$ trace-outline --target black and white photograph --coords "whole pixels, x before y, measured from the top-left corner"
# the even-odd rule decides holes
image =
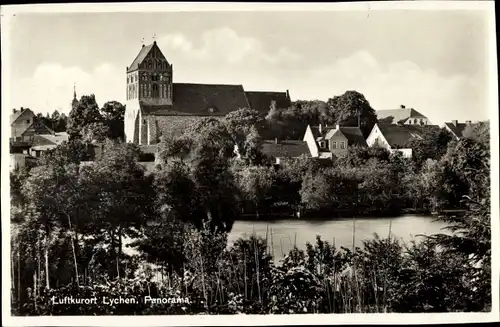
[[[95,325],[278,324],[351,322],[380,323],[499,321],[498,84],[494,2],[482,1],[399,1],[395,2],[295,3],[149,3],[2,5],[2,312],[5,325]]]

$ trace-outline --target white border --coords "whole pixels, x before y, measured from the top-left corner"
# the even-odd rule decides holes
[[[188,3],[134,3],[88,4],[12,5],[1,7],[2,64],[2,165],[1,169],[2,211],[2,281],[10,281],[10,225],[9,158],[7,154],[9,134],[8,115],[11,108],[7,107],[10,103],[10,86],[6,81],[10,74],[10,52],[4,50],[9,48],[10,20],[14,14],[29,13],[121,12],[190,11],[325,11],[386,10],[480,10],[488,12],[490,37],[489,65],[488,71],[491,72],[489,85],[491,138],[492,224],[492,313],[404,314],[352,314],[282,315],[238,315],[229,317],[201,315],[193,316],[108,316],[86,317],[11,317],[10,308],[10,290],[9,283],[4,283],[2,295],[2,324],[8,326],[44,326],[76,326],[80,325],[95,326],[130,326],[145,325],[154,326],[175,325],[182,326],[205,325],[272,325],[343,324],[414,324],[427,323],[431,324],[457,322],[486,322],[499,320],[499,244],[499,233],[500,229],[498,201],[499,197],[499,159],[498,155],[499,143],[497,72],[494,2],[490,1],[395,1],[391,2],[323,3]]]

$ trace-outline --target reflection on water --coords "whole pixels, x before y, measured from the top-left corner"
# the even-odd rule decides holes
[[[296,244],[298,248],[305,249],[306,242],[315,243],[316,235],[320,235],[323,240],[334,244],[338,247],[343,246],[351,249],[353,242],[353,233],[356,246],[362,246],[362,240],[373,238],[374,234],[378,234],[382,239],[390,235],[406,242],[419,239],[418,235],[428,235],[443,232],[444,222],[435,221],[435,217],[408,215],[402,217],[384,218],[367,218],[324,220],[307,220],[291,219],[272,221],[236,221],[229,235],[229,246],[238,238],[254,233],[265,238],[267,234],[269,245],[272,249],[275,258],[280,259]]]

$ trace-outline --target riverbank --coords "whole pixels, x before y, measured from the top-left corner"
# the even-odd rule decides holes
[[[407,208],[408,209],[394,210],[374,210],[366,212],[361,212],[354,210],[341,210],[331,211],[325,210],[321,211],[303,210],[299,211],[287,210],[265,214],[259,213],[245,213],[237,220],[246,221],[273,221],[285,219],[299,219],[316,220],[354,218],[378,218],[393,217],[393,218],[405,215],[416,215],[437,216],[445,214],[462,214],[466,212],[465,210],[455,209],[457,210],[445,210],[438,212],[431,212],[430,210]]]

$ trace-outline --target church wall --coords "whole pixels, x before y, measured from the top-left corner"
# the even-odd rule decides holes
[[[138,127],[138,119],[139,103],[137,99],[127,101],[126,106],[125,119],[124,124],[124,128],[125,138],[126,142],[130,142],[137,143],[138,141],[138,133],[137,135]]]
[[[204,116],[155,116],[157,117],[150,116],[150,136],[151,144],[158,143],[161,139],[161,135],[164,133],[172,133],[176,136],[182,135],[186,128],[191,125],[204,118],[209,118]],[[210,118],[221,119],[224,117],[222,116],[211,116]]]
[[[139,120],[140,128],[140,142],[138,142],[142,145],[144,145],[148,144],[148,118],[150,117],[146,116],[140,115],[140,122]]]

